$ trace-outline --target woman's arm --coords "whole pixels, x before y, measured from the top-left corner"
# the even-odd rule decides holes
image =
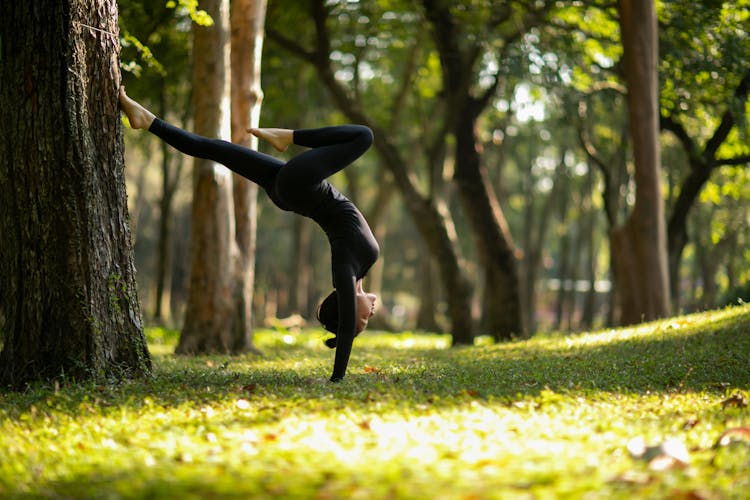
[[[348,364],[356,331],[356,278],[352,270],[337,269],[334,273],[334,285],[337,291],[338,298],[339,320],[335,358],[331,382],[337,382],[344,378]]]

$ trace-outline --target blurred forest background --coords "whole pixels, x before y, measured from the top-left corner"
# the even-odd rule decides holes
[[[617,323],[612,234],[634,208],[635,196],[622,45],[615,1],[459,0],[447,3],[403,0],[318,1],[270,0],[267,7],[263,48],[261,126],[299,128],[362,121],[376,129],[376,144],[368,153],[332,181],[363,210],[381,245],[381,258],[365,286],[380,295],[380,309],[370,327],[397,330],[450,331],[449,303],[429,227],[430,214],[440,215],[435,225],[452,241],[451,254],[465,285],[475,335],[493,332],[493,298],[507,288],[517,297],[525,333],[581,330],[608,326]],[[673,314],[750,300],[750,135],[748,131],[750,72],[749,1],[658,0],[661,171]],[[190,272],[192,160],[165,146],[148,133],[126,132],[126,172],[140,298],[145,321],[180,328],[184,319]],[[189,1],[120,0],[119,4],[124,82],[130,95],[174,124],[193,131],[193,97],[204,90],[192,83],[192,26],[208,22],[198,3]],[[311,221],[276,209],[262,192],[258,196],[253,325],[300,324],[313,318],[318,301],[331,289],[330,256],[326,237]],[[514,266],[517,285],[487,285],[492,271],[478,249],[483,236],[461,196],[461,162],[476,162],[494,196],[489,202]],[[287,158],[298,150],[280,154],[261,144],[261,151]]]

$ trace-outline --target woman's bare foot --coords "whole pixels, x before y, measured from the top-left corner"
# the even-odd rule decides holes
[[[155,118],[155,115],[141,105],[139,103],[128,97],[123,86],[121,86],[119,90],[119,97],[120,107],[126,115],[132,129],[148,129]]]
[[[270,143],[274,148],[281,152],[285,151],[293,142],[293,130],[289,129],[275,128],[251,128],[246,130],[251,134]]]

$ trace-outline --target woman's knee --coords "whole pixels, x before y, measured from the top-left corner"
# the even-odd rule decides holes
[[[358,136],[357,140],[368,147],[371,146],[374,140],[374,135],[372,131],[369,127],[362,125],[353,125],[356,129]]]

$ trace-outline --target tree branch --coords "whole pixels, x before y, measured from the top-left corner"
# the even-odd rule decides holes
[[[392,104],[392,116],[390,122],[391,129],[395,129],[400,122],[401,113],[403,109],[407,98],[412,90],[412,84],[418,67],[417,58],[422,40],[421,34],[417,34],[412,45],[409,49],[403,73],[403,78],[394,98]]]
[[[697,156],[697,148],[694,142],[687,132],[683,125],[676,121],[673,115],[668,116],[660,116],[660,129],[671,132],[677,139],[682,144],[683,148],[691,159],[691,165],[693,163],[692,159]]]
[[[750,155],[743,155],[738,157],[730,158],[717,158],[714,163],[718,166],[747,166],[747,164],[750,164]]]
[[[606,162],[601,158],[588,133],[585,126],[585,120],[587,112],[587,105],[585,101],[581,99],[578,109],[579,119],[578,134],[579,142],[588,159],[598,168],[603,178],[604,190],[603,194],[605,213],[610,228],[614,227],[616,223],[616,208],[612,202],[612,194],[613,190],[612,181],[612,174]]]
[[[266,37],[270,40],[276,43],[281,47],[291,53],[303,60],[310,62],[313,62],[315,58],[315,53],[304,49],[301,45],[277,31],[273,27],[266,26]]]
[[[719,147],[726,139],[734,125],[735,121],[731,106],[729,106],[723,115],[720,123],[713,135],[707,142],[703,152],[704,159],[708,160],[709,158],[713,159]],[[747,73],[739,83],[733,94],[733,98],[743,103],[747,99],[750,88],[750,73]]]
[[[466,80],[461,69],[466,67],[465,60],[457,41],[459,36],[455,21],[449,11],[448,3],[440,0],[422,0],[426,16],[432,27],[433,39],[440,58],[442,69],[442,78],[444,91],[454,96],[460,88],[464,85]]]

